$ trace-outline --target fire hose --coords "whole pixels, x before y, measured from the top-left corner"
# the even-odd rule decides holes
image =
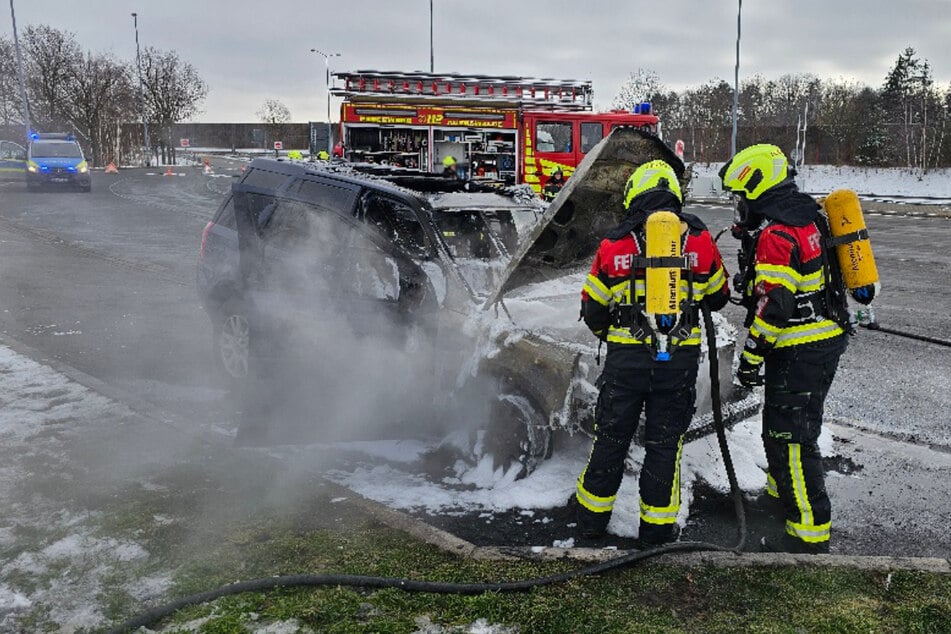
[[[550,576],[506,582],[458,583],[422,581],[402,578],[339,574],[295,574],[255,579],[234,583],[212,590],[187,596],[147,611],[109,630],[107,634],[119,634],[154,624],[182,609],[228,596],[249,592],[258,592],[280,588],[301,587],[342,586],[366,588],[393,588],[411,592],[472,595],[493,592],[521,592],[623,567],[667,553],[697,551],[742,552],[746,539],[746,520],[742,494],[739,488],[725,433],[720,395],[719,373],[715,331],[709,307],[700,302],[707,339],[714,425],[720,449],[728,477],[738,522],[738,542],[733,546],[725,546],[709,542],[697,541],[674,542],[649,549],[636,551],[593,565]]]
[[[899,330],[882,326],[877,322],[872,322],[867,324],[860,324],[861,327],[872,330],[903,337],[947,347],[951,347],[951,341]]]

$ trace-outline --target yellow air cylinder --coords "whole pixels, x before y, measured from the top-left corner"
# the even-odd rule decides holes
[[[831,232],[834,239],[842,238],[843,242],[835,247],[838,260],[846,287],[851,290],[878,283],[879,277],[859,200],[856,193],[850,190],[840,189],[830,193],[823,202],[829,221]]]
[[[656,319],[656,323],[665,331],[669,330],[677,321],[679,314],[679,289],[682,263],[681,244],[681,224],[679,219],[674,213],[667,211],[658,211],[650,214],[646,222],[646,257],[650,260],[654,258],[665,258],[659,264],[653,263],[646,268],[646,312]],[[663,266],[668,263],[672,266]]]

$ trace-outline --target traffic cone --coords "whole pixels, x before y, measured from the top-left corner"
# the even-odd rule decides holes
[[[203,170],[204,174],[208,175],[214,173],[212,168],[207,158],[206,158],[204,162],[204,166]]]
[[[166,173],[163,175],[168,176],[174,176],[171,166],[168,166]]]
[[[115,162],[111,162],[106,166],[105,171],[105,173],[118,173],[118,169],[114,163]]]

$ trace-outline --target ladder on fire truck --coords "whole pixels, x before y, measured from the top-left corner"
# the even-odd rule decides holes
[[[471,105],[490,105],[494,107],[510,107],[537,110],[570,111],[590,111],[592,107],[592,82],[546,78],[526,78],[511,76],[468,75],[458,74],[437,74],[421,72],[397,72],[370,70],[333,72],[335,84],[331,89],[332,94],[354,102],[387,100],[397,102],[420,103],[435,100]]]

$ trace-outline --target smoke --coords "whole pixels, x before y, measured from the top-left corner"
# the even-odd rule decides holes
[[[250,287],[251,352],[249,381],[234,392],[240,405],[238,445],[277,445],[391,438],[440,438],[464,425],[476,425],[484,418],[486,389],[470,390],[477,394],[461,396],[459,371],[477,351],[478,332],[462,327],[467,316],[459,298],[442,275],[430,275],[401,253],[401,236],[391,237],[391,244],[375,240],[372,233],[354,227],[336,215],[307,213],[298,203],[282,203],[266,232],[242,233],[241,264]]]

